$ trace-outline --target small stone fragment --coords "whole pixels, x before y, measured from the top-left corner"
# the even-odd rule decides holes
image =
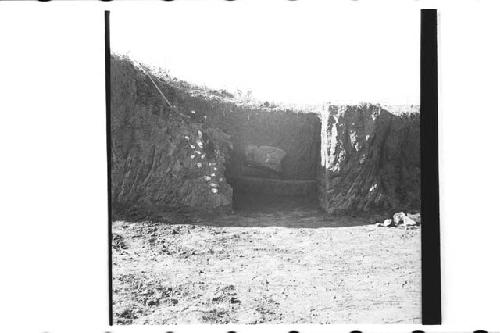
[[[407,215],[403,212],[398,212],[400,213],[395,213],[393,216],[393,221],[395,226],[399,226],[398,225],[403,223],[404,221],[404,217]]]
[[[408,217],[414,221],[415,221],[417,226],[421,224],[421,214],[419,213],[415,213],[417,214],[407,214]]]
[[[417,222],[407,216],[404,216],[403,219],[403,225],[406,226],[416,226],[417,224]]]
[[[390,219],[386,219],[385,221],[384,219],[383,226],[385,227],[389,227],[393,225],[393,221]]]

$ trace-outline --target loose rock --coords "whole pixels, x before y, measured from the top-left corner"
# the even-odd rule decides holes
[[[393,225],[393,221],[390,219],[386,219],[385,221],[384,219],[383,226],[385,227],[389,227]]]
[[[407,216],[411,219],[416,222],[416,225],[420,225],[421,223],[421,214],[419,213],[415,213],[417,214],[407,214]]]
[[[403,212],[398,212],[400,213],[395,213],[392,220],[393,220],[395,226],[399,226],[397,225],[404,223],[404,217],[407,215]]]

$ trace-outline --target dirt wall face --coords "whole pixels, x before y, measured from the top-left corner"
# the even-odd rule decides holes
[[[129,211],[160,211],[186,207],[207,212],[232,207],[233,188],[227,182],[227,176],[241,176],[245,167],[245,150],[249,145],[278,147],[287,153],[282,160],[278,179],[313,179],[318,175],[320,151],[320,122],[317,115],[271,110],[264,108],[252,108],[229,101],[231,95],[216,91],[201,90],[184,82],[154,74],[149,70],[127,59],[111,57],[111,126],[112,148],[112,188],[113,210],[119,215],[129,216]]]
[[[224,167],[229,147],[224,134],[219,129],[210,127],[183,114],[181,108],[176,106],[177,100],[173,100],[169,107],[151,80],[143,71],[128,60],[112,57],[111,62],[111,127],[112,149],[111,155],[112,179],[112,205],[114,215],[129,215],[133,210],[152,211],[174,207],[187,207],[203,210],[213,210],[231,206],[232,190],[224,179]],[[172,91],[163,90],[165,95],[172,95]]]
[[[420,210],[420,122],[419,113],[395,115],[375,105],[355,105],[353,106],[329,106],[322,114],[322,172],[320,184],[320,200],[322,208],[330,213],[334,213],[407,210]]]

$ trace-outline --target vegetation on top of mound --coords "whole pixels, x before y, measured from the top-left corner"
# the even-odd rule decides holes
[[[228,103],[241,108],[249,110],[270,111],[276,111],[300,113],[320,113],[331,105],[338,103],[327,102],[320,104],[301,104],[281,103],[274,101],[264,101],[258,100],[253,96],[251,91],[246,91],[237,90],[234,92],[230,92],[225,89],[214,89],[204,86],[193,84],[173,76],[163,68],[149,66],[136,60],[124,55],[113,54],[113,57],[121,61],[127,62],[139,68],[143,71],[163,89],[172,90],[176,90],[176,94],[182,94],[194,98],[200,98],[208,102]],[[374,105],[382,108],[396,115],[419,113],[419,105],[392,105],[375,103],[361,102],[360,103],[344,104],[342,105],[361,106],[359,107]],[[177,104],[173,101],[173,105]]]
[[[140,69],[159,85],[163,88],[168,88],[177,90],[177,94],[184,94],[194,98],[201,98],[207,101],[223,103],[229,103],[235,106],[250,109],[272,111],[313,112],[317,106],[302,107],[300,108],[294,105],[279,104],[268,101],[259,101],[254,98],[251,91],[244,92],[240,90],[232,93],[224,89],[212,89],[205,86],[199,86],[177,78],[170,75],[170,73],[163,69],[158,67],[152,67],[126,56],[114,54],[112,55],[117,61],[127,62]]]

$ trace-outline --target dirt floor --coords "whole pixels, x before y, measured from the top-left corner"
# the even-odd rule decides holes
[[[253,212],[242,210],[235,214],[218,218],[200,218],[192,220],[181,220],[182,224],[150,222],[131,222],[117,221],[113,223],[113,297],[114,321],[119,324],[234,323],[421,323],[421,288],[420,229],[411,229],[376,227],[371,219],[350,217],[328,217],[315,208],[302,208]]]

